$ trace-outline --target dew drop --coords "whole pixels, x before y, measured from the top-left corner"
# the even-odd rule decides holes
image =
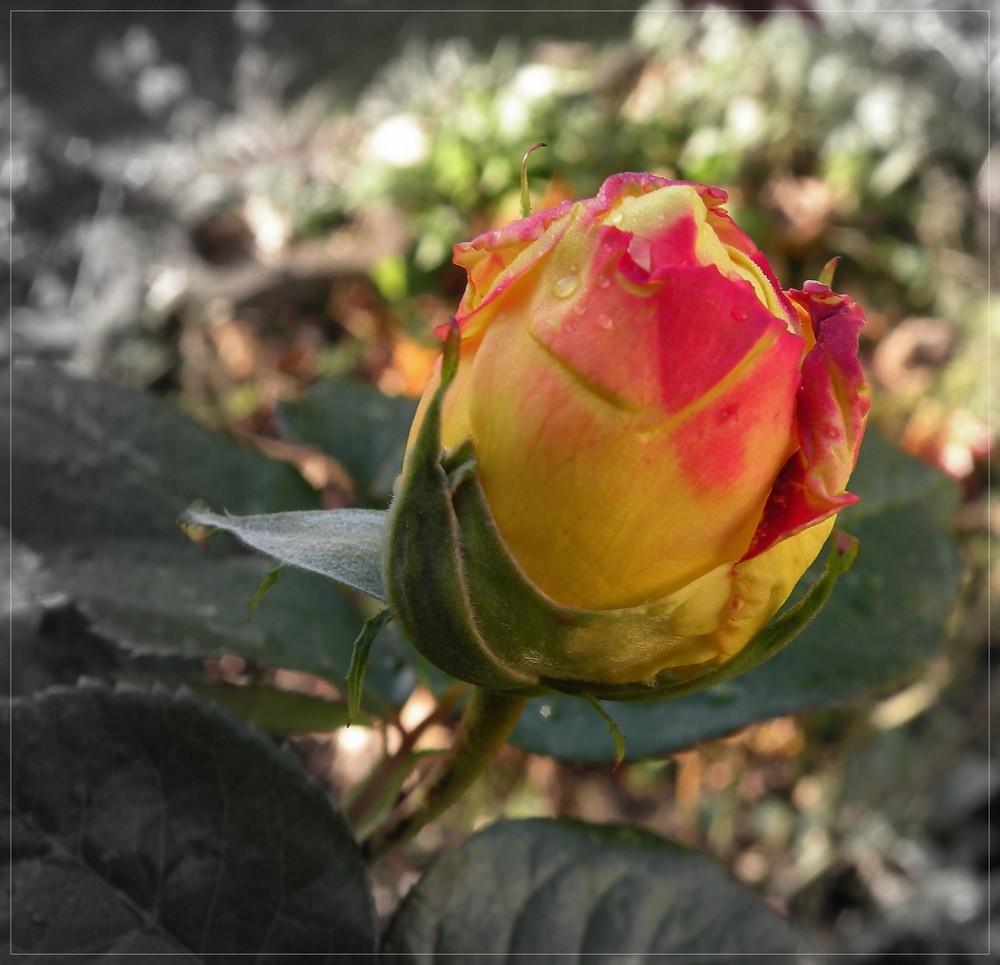
[[[597,323],[600,328],[606,331],[610,331],[613,327],[614,323],[612,317],[605,313],[603,313],[597,318]]]
[[[735,320],[740,321],[745,321],[748,317],[748,313],[745,309],[739,308],[734,308],[732,311],[732,316]]]
[[[616,209],[607,218],[608,223],[613,224],[620,224],[624,218],[624,214],[620,209]]]
[[[610,278],[607,276],[601,276],[597,282],[597,287],[600,289],[607,289],[610,285]]]
[[[563,277],[555,283],[553,291],[555,296],[559,298],[568,298],[578,289],[580,282],[579,276],[575,274],[571,274]]]

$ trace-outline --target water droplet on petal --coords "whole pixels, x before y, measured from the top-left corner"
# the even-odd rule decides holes
[[[610,278],[607,276],[602,276],[598,279],[597,284],[598,288],[603,289],[607,289],[610,284]]]
[[[610,331],[613,327],[614,323],[612,317],[605,313],[603,313],[597,318],[597,323],[600,328],[606,331]]]
[[[561,298],[568,298],[578,289],[580,282],[579,276],[575,274],[571,274],[565,276],[557,281],[554,286],[553,292],[556,297]]]
[[[611,224],[618,224],[622,222],[624,215],[620,209],[616,209],[607,217],[607,222]]]
[[[748,317],[748,313],[745,309],[739,308],[734,308],[732,311],[732,316],[735,320],[740,321],[745,321]]]

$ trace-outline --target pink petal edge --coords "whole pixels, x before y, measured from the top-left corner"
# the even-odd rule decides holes
[[[787,292],[791,301],[808,311],[817,342],[803,362],[796,407],[799,447],[780,472],[744,560],[755,557],[777,543],[831,516],[859,500],[845,488],[855,466],[870,406],[869,389],[857,356],[859,334],[865,319],[861,307],[846,296],[835,294],[826,286],[810,280],[801,289]]]

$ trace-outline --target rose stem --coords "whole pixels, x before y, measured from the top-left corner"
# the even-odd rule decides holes
[[[359,791],[344,808],[344,813],[349,825],[356,828],[363,826],[369,810],[376,805],[385,783],[393,779],[397,771],[411,765],[409,758],[420,736],[431,726],[445,718],[452,706],[467,688],[466,684],[459,684],[444,693],[431,713],[411,730],[407,731],[398,723],[402,736],[400,746],[394,754],[385,756],[363,782]]]
[[[483,772],[503,745],[527,703],[527,698],[476,687],[465,708],[452,747],[443,761],[425,780],[412,789],[383,824],[362,843],[361,848],[367,860],[374,861],[413,838],[420,830],[454,804]]]

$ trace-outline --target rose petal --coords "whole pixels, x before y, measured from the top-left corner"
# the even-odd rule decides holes
[[[636,263],[641,238],[598,220],[587,206],[580,204],[560,223],[561,241],[529,275],[510,276],[502,309],[526,318],[532,335],[591,389],[618,406],[633,409],[659,408],[674,418],[730,383],[737,370],[784,367],[797,378],[804,347],[801,337],[789,332],[784,320],[767,311],[749,281],[724,275],[716,265],[697,262],[695,220],[687,211],[663,225],[654,241],[654,273]],[[760,383],[759,390],[768,397],[784,391],[785,385]]]
[[[469,282],[455,317],[464,333],[473,324],[470,319],[497,299],[512,281],[528,270],[551,250],[564,234],[569,220],[564,218],[574,206],[574,202],[566,201],[553,208],[544,210],[479,236],[471,241],[457,244],[453,247],[453,260],[455,264],[466,269]],[[439,326],[435,331],[443,340],[447,334],[447,326]],[[541,244],[534,245],[548,233],[549,237]],[[554,232],[548,232],[553,225],[559,226]]]
[[[750,560],[734,565],[720,566],[668,597],[663,603],[676,606],[672,613],[672,630],[690,647],[701,646],[703,659],[725,660],[741,650],[768,622],[790,595],[801,575],[816,557],[830,533],[835,521],[827,520],[779,543]],[[667,650],[663,667],[679,665],[673,652]]]
[[[858,500],[844,489],[856,462],[870,404],[869,389],[857,356],[859,332],[865,320],[861,308],[846,296],[836,294],[819,282],[807,282],[801,291],[793,290],[788,293],[792,302],[803,309],[810,320],[816,343],[803,362],[796,412],[799,447],[784,466],[776,482],[745,559],[752,558],[778,542],[825,519]]]

